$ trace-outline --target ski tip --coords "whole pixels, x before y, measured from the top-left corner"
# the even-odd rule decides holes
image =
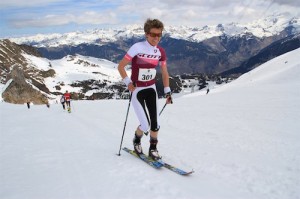
[[[188,176],[193,173],[196,172],[192,169],[190,172],[186,172],[184,175],[184,176]]]
[[[194,170],[192,169],[191,171],[187,171],[179,170],[175,172],[183,176],[188,176],[192,174],[193,172],[194,174]]]

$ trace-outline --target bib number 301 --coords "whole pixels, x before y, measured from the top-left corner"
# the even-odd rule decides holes
[[[139,72],[138,80],[144,82],[149,81],[154,79],[156,75],[156,70],[154,69],[145,69],[141,68],[140,67]]]

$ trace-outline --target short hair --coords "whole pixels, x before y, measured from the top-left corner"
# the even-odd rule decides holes
[[[145,23],[144,26],[144,32],[146,33],[150,33],[150,30],[153,28],[161,29],[162,30],[164,29],[164,25],[163,24],[160,20],[156,19],[152,19],[148,18]]]

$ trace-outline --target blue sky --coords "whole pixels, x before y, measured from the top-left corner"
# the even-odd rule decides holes
[[[120,27],[132,24],[143,24],[147,18],[157,18],[163,21],[165,25],[183,25],[195,27],[202,27],[206,25],[215,25],[221,23],[229,23],[233,22],[244,23],[269,15],[275,12],[286,13],[292,16],[300,16],[300,1],[290,0],[197,0],[163,0],[146,0],[91,0],[89,1],[79,0],[0,0],[0,10],[1,14],[0,19],[0,38],[16,37],[50,33],[61,33],[78,31],[94,28],[99,28]]]

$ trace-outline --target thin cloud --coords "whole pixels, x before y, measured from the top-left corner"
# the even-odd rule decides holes
[[[18,8],[22,7],[23,8],[34,7],[38,7],[50,5],[54,3],[57,3],[68,2],[68,0],[33,0],[28,1],[20,0],[1,0],[0,3],[0,9],[11,8]]]
[[[147,18],[157,18],[163,21],[165,25],[182,25],[194,27],[202,27],[206,25],[211,25],[224,24],[233,22],[242,23],[246,23],[269,15],[273,13],[289,13],[293,16],[300,16],[299,6],[300,1],[288,0],[230,0],[226,1],[222,0],[188,0],[184,1],[180,0],[122,0],[118,1],[104,0],[42,0],[31,0],[27,2],[23,0],[2,0],[0,3],[0,8],[2,16],[0,20],[0,29],[3,30],[2,35],[10,34],[18,29],[19,32],[36,28],[41,30],[50,29],[57,26],[61,32],[67,29],[82,27],[96,27],[123,26],[129,25],[134,23],[142,25]]]
[[[71,23],[80,24],[91,24],[95,25],[102,24],[115,24],[118,22],[117,18],[115,14],[110,12],[106,13],[89,12],[85,12],[79,15],[72,14],[56,15],[47,15],[43,17],[37,18],[19,19],[13,20],[11,21],[11,25],[16,28],[35,27],[40,27],[38,28],[53,26],[59,26],[66,25]]]
[[[280,5],[286,5],[300,7],[300,1],[298,0],[273,0],[271,1]]]

